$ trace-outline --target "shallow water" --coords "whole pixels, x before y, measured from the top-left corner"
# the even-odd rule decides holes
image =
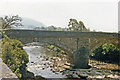
[[[64,74],[63,76],[62,73],[58,72],[53,72],[53,69],[48,65],[52,64],[53,64],[53,63],[47,60],[45,61],[46,60],[42,60],[46,57],[50,57],[52,55],[48,55],[50,54],[45,52],[48,52],[45,50],[48,50],[40,46],[25,46],[24,48],[27,53],[28,53],[29,57],[29,63],[26,65],[28,65],[27,70],[28,68],[28,71],[32,72],[36,75],[34,76],[39,75],[46,78],[65,78]]]

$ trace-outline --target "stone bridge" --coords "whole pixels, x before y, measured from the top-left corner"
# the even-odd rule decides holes
[[[111,43],[117,46],[118,46],[118,33],[112,33],[96,32],[81,32],[65,31],[48,31],[32,30],[5,30],[7,35],[11,38],[14,38],[21,41],[24,44],[34,42],[47,43],[55,45],[61,48],[62,49],[63,49],[72,54],[73,54],[73,58],[71,59],[71,63],[75,65],[76,68],[88,68],[88,64],[89,54],[90,53],[100,46],[106,43]]]

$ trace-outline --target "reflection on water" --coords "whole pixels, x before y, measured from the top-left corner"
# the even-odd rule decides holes
[[[27,69],[32,72],[36,75],[41,75],[42,77],[49,78],[65,78],[64,74],[63,76],[62,73],[58,72],[55,72],[52,67],[53,67],[54,62],[53,64],[51,61],[47,60],[42,60],[46,58],[46,59],[50,59],[51,55],[48,55],[49,53],[46,54],[46,49],[40,46],[25,46],[24,48],[27,53],[28,53],[29,57],[29,63],[26,65],[28,65]]]

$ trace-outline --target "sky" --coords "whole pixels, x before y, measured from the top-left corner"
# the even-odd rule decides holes
[[[93,30],[107,32],[117,32],[118,30],[118,1],[120,0],[0,0],[0,15],[17,15],[17,14],[21,17],[25,17],[33,19],[41,22],[48,26],[53,25],[59,27],[68,27],[69,19],[71,18],[76,19],[83,22],[87,28],[90,28],[90,30]]]

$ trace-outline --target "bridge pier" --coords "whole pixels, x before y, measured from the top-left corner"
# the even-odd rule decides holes
[[[89,58],[89,53],[88,49],[84,48],[86,47],[82,47],[78,49],[74,54],[74,63],[73,61],[74,68],[82,68],[80,69],[84,68],[83,69],[89,68],[88,62]]]
[[[76,46],[77,44],[76,48],[77,46],[76,50],[77,49],[74,53],[73,58],[73,62],[74,68],[82,68],[80,69],[84,68],[82,69],[89,68],[88,61],[89,63],[89,46],[90,40],[88,39],[83,39],[77,38],[76,41]]]

